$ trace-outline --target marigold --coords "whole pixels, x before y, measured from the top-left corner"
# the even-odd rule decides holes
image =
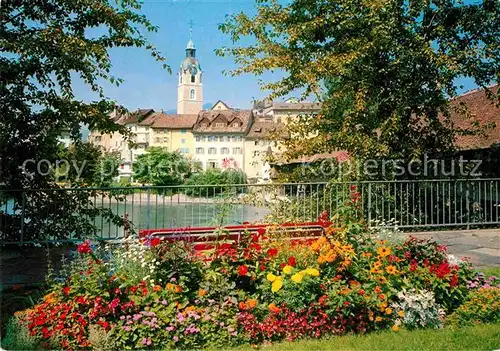
[[[392,308],[388,307],[385,309],[385,313],[388,315],[392,314]]]
[[[345,295],[349,294],[351,290],[348,288],[344,288],[340,290],[339,293],[341,295]]]
[[[293,268],[293,267],[289,265],[285,265],[283,268],[283,273],[286,274],[290,274],[292,272]]]
[[[379,299],[384,300],[385,300],[385,295],[384,294],[380,294],[378,295]]]
[[[268,273],[266,277],[268,281],[273,282],[278,278],[277,276],[272,273]]]
[[[375,318],[376,323],[377,322],[381,322],[382,321],[382,317],[378,316]]]
[[[204,296],[208,294],[208,291],[204,289],[200,288],[199,291],[199,296]]]
[[[252,309],[256,307],[258,303],[257,299],[247,299],[246,304],[249,308],[250,309]]]
[[[239,309],[242,310],[246,310],[247,308],[247,304],[246,306],[245,302],[239,302]]]
[[[278,292],[282,287],[283,286],[283,282],[281,278],[280,278],[273,281],[271,291],[274,293]]]
[[[281,312],[281,308],[277,307],[274,303],[272,303],[268,305],[268,309],[273,313],[276,313],[277,314]]]
[[[297,273],[291,276],[291,280],[296,283],[300,283],[301,282],[303,278],[303,274],[301,273]]]
[[[382,258],[388,256],[392,253],[392,251],[390,247],[379,247],[377,250],[378,255]]]
[[[399,312],[398,310],[398,316],[402,318],[406,315],[405,314],[404,311],[400,310]]]
[[[395,332],[397,332],[399,329],[398,325],[393,325],[392,330]]]
[[[303,272],[309,275],[314,276],[316,277],[320,275],[319,271],[317,269],[313,268],[308,268],[303,271]]]
[[[398,272],[397,268],[395,266],[391,265],[390,265],[385,268],[385,269],[388,274],[393,275],[397,274]]]

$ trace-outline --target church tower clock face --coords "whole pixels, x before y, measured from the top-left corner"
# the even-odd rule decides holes
[[[196,48],[191,38],[186,47],[186,54],[180,65],[178,85],[178,90],[177,113],[180,114],[197,114],[202,110],[203,100],[202,72],[200,64],[196,56]]]

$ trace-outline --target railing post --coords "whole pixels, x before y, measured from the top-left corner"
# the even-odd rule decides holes
[[[151,220],[150,203],[151,188],[148,188],[147,191],[147,199],[146,212],[146,216],[147,228],[150,229],[151,229]]]
[[[372,184],[370,183],[368,183],[368,192],[367,190],[368,196],[368,224],[370,227],[371,223],[371,188]]]
[[[22,193],[22,197],[21,216],[21,226],[20,230],[21,230],[20,240],[21,244],[24,240],[24,229],[25,215],[26,197],[25,191],[23,189]]]
[[[469,198],[470,194],[469,189],[469,183],[467,183],[466,190],[466,208],[467,214],[466,218],[467,220],[466,229],[469,230],[470,228],[470,202]]]

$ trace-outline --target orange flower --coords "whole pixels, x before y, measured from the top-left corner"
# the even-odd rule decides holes
[[[372,253],[368,252],[365,252],[360,255],[363,257],[369,258],[372,257]]]
[[[252,309],[256,307],[258,303],[257,299],[247,299],[246,303],[250,310],[251,309]]]
[[[402,318],[402,316],[403,318],[405,314],[404,311],[400,310],[399,312],[398,310],[398,316]]]
[[[272,303],[268,305],[269,310],[273,313],[276,313],[277,314],[281,312],[281,308],[277,307],[274,303]]]
[[[245,302],[239,302],[239,309],[242,310],[246,310],[247,308],[247,304],[246,306]]]
[[[162,287],[160,285],[156,285],[153,287],[153,291],[158,292],[162,290]]]
[[[370,270],[370,273],[375,274],[381,274],[383,271],[381,269],[374,267],[373,266]]]
[[[385,299],[385,295],[383,294],[379,294],[378,296],[380,300],[384,300]]]
[[[389,307],[388,306],[385,310],[385,313],[388,315],[392,314],[392,309]]]
[[[376,278],[377,282],[381,284],[385,284],[387,282],[387,278],[386,278],[383,276],[379,276],[377,277]]]
[[[340,296],[341,295],[345,295],[349,294],[351,290],[349,288],[345,288],[339,291]]]
[[[183,290],[181,286],[179,285],[175,285],[175,292],[177,293],[181,293]]]
[[[382,258],[388,256],[392,253],[392,251],[390,247],[379,247],[377,250],[378,255]]]
[[[185,308],[185,312],[192,312],[196,310],[196,307],[194,306],[189,306]]]
[[[382,321],[382,317],[378,316],[375,318],[376,323],[377,322],[381,322]]]
[[[393,275],[397,274],[398,272],[397,268],[395,267],[396,266],[390,265],[386,267],[386,270],[388,274]]]
[[[166,286],[167,290],[172,291],[176,290],[175,289],[175,284],[169,283],[168,282]]]
[[[374,290],[376,294],[377,293],[381,293],[382,292],[382,288],[381,290],[380,286],[376,286]]]
[[[393,325],[392,330],[395,332],[397,332],[399,329],[398,325]]]
[[[199,296],[204,296],[208,294],[208,291],[204,289],[200,288],[199,291]]]

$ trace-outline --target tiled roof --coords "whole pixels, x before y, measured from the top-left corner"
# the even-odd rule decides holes
[[[197,115],[191,114],[172,114],[156,113],[151,116],[152,122],[151,127],[154,128],[179,129],[192,129],[197,119]]]
[[[493,101],[488,98],[484,90],[474,90],[458,97],[451,101],[451,119],[456,129],[457,128],[471,130],[476,130],[475,123],[479,123],[479,127],[493,124],[497,125],[493,128],[484,129],[484,134],[463,136],[463,135],[458,136],[455,141],[455,145],[461,149],[479,149],[488,148],[496,143],[500,143],[500,107]],[[457,106],[461,103],[466,103],[470,117],[456,111],[452,108]],[[498,85],[489,88],[494,95],[498,95]]]
[[[220,132],[224,133],[231,132],[245,133],[248,129],[252,120],[252,110],[215,110],[217,111],[209,110],[207,111],[201,111],[198,116],[193,128],[193,132]],[[237,127],[233,126],[235,122],[239,122]],[[223,123],[223,126],[218,126],[219,123]]]
[[[263,139],[267,137],[274,132],[280,132],[280,136],[284,137],[288,136],[284,129],[284,124],[280,123],[276,123],[267,121],[261,122],[263,121],[257,121],[259,122],[254,122],[249,131],[246,137],[250,139]]]
[[[139,121],[143,121],[147,119],[147,118],[150,114],[154,113],[154,109],[140,109],[135,112],[130,113],[123,115],[118,119],[117,123],[124,125],[129,124],[139,123]]]

